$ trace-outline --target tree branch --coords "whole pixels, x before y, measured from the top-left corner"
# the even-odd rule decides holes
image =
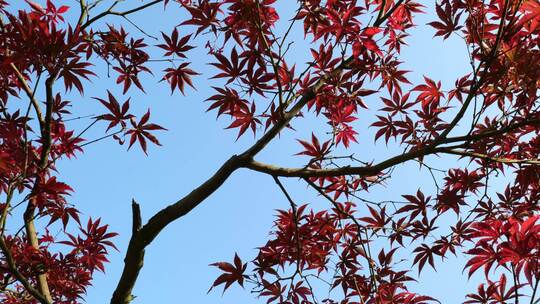
[[[326,80],[332,75],[324,76],[313,86],[304,93],[290,111],[286,112],[280,120],[252,146],[240,155],[234,155],[221,166],[216,173],[200,186],[187,195],[183,198],[158,212],[142,227],[138,233],[132,235],[125,258],[125,262],[124,269],[116,289],[111,300],[111,304],[126,304],[132,301],[131,292],[136,281],[144,258],[144,248],[151,243],[160,232],[164,228],[169,224],[187,214],[218,189],[233,172],[238,169],[245,166],[258,153],[294,118],[309,101],[316,96],[316,91],[325,84]],[[352,57],[341,64],[339,68],[335,69],[331,74],[334,75],[339,73],[353,61]]]
[[[308,103],[311,99],[315,98],[318,90],[325,85],[328,79],[343,72],[355,59],[351,56],[330,73],[320,78],[318,82],[304,92],[290,110],[284,113],[280,120],[249,148],[239,155],[235,155],[230,158],[206,181],[183,198],[159,211],[136,233],[131,237],[124,261],[125,265],[120,279],[111,299],[111,304],[129,304],[133,298],[131,293],[143,264],[145,247],[149,245],[167,225],[187,214],[201,203],[219,188],[233,172],[251,162],[253,158],[270,143]],[[156,0],[140,7],[120,14],[112,12],[106,14],[119,15],[133,13],[163,0]],[[97,16],[86,23],[89,24],[96,20]],[[390,15],[387,14],[380,23]]]
[[[434,145],[437,145],[441,143],[457,125],[461,120],[465,114],[470,104],[482,86],[485,79],[484,77],[487,73],[493,62],[497,57],[497,53],[503,34],[505,28],[504,24],[506,17],[508,8],[509,0],[505,0],[502,16],[500,21],[496,38],[495,44],[489,55],[486,61],[481,61],[480,65],[484,62],[486,62],[479,80],[473,84],[469,93],[460,110],[452,120],[449,125],[434,142]]]
[[[530,120],[524,120],[520,122],[515,123],[502,128],[475,134],[473,134],[462,136],[450,137],[445,139],[443,143],[465,142],[469,142],[486,138],[498,136],[526,126],[532,126],[540,124],[540,119],[532,119]]]
[[[540,165],[540,159],[515,159],[495,157],[492,157],[488,155],[474,152],[463,151],[450,149],[445,149],[447,150],[442,151],[443,153],[456,155],[465,156],[473,158],[478,158],[488,160],[494,162],[509,164],[523,164]]]
[[[132,222],[133,220],[132,227],[132,234],[136,233],[141,229],[142,225],[142,220],[141,216],[140,205],[134,200],[136,199],[132,199],[132,218],[133,216]]]
[[[109,15],[122,16],[126,16],[133,13],[143,10],[158,3],[165,1],[163,0],[155,0],[148,3],[132,9],[122,12],[116,12],[112,10],[119,2],[120,1],[115,1],[111,7],[107,10],[93,17],[89,20],[83,24],[82,23],[81,29],[85,29],[96,21],[100,19]]]
[[[247,163],[244,167],[252,170],[269,174],[274,176],[293,177],[303,177],[301,178],[316,177],[336,176],[349,175],[374,176],[385,170],[394,166],[416,158],[444,151],[447,148],[434,148],[428,147],[424,149],[415,150],[392,157],[373,166],[362,166],[356,167],[350,166],[346,166],[338,168],[322,169],[298,168],[291,168],[279,167],[258,162],[254,160]]]
[[[40,161],[40,169],[44,171],[48,164],[48,158],[51,146],[51,125],[54,100],[52,88],[57,75],[50,75],[45,83],[46,87],[46,112],[44,120],[44,124],[41,129],[42,143]],[[24,217],[26,236],[30,244],[34,249],[39,250],[39,241],[34,221],[34,217],[36,205],[35,198],[32,198],[29,202],[23,216]],[[48,284],[46,273],[40,273],[37,277],[39,289],[41,293],[52,304],[52,298]],[[34,193],[41,182],[41,176],[38,172],[32,193]]]
[[[88,12],[88,7],[86,3],[86,0],[79,0],[80,10],[80,14],[79,19],[77,23],[80,28],[83,24],[85,18],[87,18]]]

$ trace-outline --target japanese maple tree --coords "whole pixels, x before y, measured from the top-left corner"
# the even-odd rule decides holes
[[[463,292],[464,303],[540,303],[540,207],[540,0],[442,0],[429,4],[408,0],[297,0],[293,19],[282,19],[275,0],[214,0],[70,1],[30,1],[0,0],[0,298],[3,303],[82,303],[96,271],[104,271],[111,249],[125,253],[123,271],[110,301],[114,304],[124,304],[135,300],[132,292],[143,264],[145,251],[162,230],[200,205],[237,170],[245,169],[271,176],[289,208],[277,211],[271,233],[258,247],[256,256],[247,257],[231,248],[232,260],[210,264],[219,272],[209,290],[237,285],[248,288],[265,303],[385,304],[390,303],[445,303],[429,294],[417,294],[409,284],[415,280],[422,284],[422,272],[451,255],[465,254],[463,279],[474,275],[484,281],[474,293]],[[205,182],[143,222],[139,205],[133,200],[133,228],[128,248],[115,247],[115,233],[95,214],[81,214],[69,197],[73,190],[55,165],[59,160],[76,158],[88,144],[118,144],[148,152],[148,145],[160,145],[159,134],[167,131],[149,111],[133,113],[131,93],[157,86],[179,98],[204,85],[215,91],[204,100],[210,113],[227,122],[225,131],[253,141],[250,147],[233,155]],[[445,43],[451,37],[460,39],[469,52],[470,70],[449,84],[425,75],[415,83],[404,67],[403,51],[419,14],[429,14],[433,21],[427,24],[435,38],[427,43]],[[410,193],[396,193],[394,201],[366,200],[370,190],[393,178],[394,167],[413,161],[432,176],[437,190],[421,188]],[[258,162],[256,156],[284,133],[291,133],[298,139],[289,143],[299,152],[291,158],[304,163],[296,168]],[[150,34],[129,19],[153,6],[180,11],[190,17],[176,20],[176,26]],[[295,201],[282,180],[293,177],[326,203],[323,209]],[[76,128],[74,114],[83,99],[100,105],[103,112],[89,117],[90,123],[83,129]],[[306,45],[307,63],[290,56],[292,29],[301,28]],[[385,144],[391,157],[362,157],[353,152]],[[295,122],[309,118],[322,124],[308,136],[296,132]],[[89,90],[90,80],[110,76],[110,91]],[[84,138],[93,125],[103,125],[104,134],[98,139]],[[201,59],[215,71],[207,76],[192,66]],[[503,176],[506,186],[493,189],[492,180]],[[449,162],[434,162],[435,157],[444,158]],[[373,120],[369,127],[357,122]],[[111,93],[118,86],[122,94]]]

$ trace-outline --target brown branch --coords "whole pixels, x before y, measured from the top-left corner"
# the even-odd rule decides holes
[[[46,297],[33,287],[30,283],[18,269],[15,261],[10,250],[5,242],[4,235],[5,225],[7,217],[9,211],[14,190],[12,186],[10,185],[7,192],[7,196],[6,201],[2,215],[0,221],[0,249],[4,256],[7,263],[7,269],[9,273],[13,275],[19,283],[21,283],[27,292],[40,302],[48,304],[50,303]]]
[[[480,133],[454,137],[450,137],[444,140],[444,143],[465,142],[469,142],[486,138],[493,137],[507,133],[523,127],[528,126],[540,125],[540,119],[533,119],[529,120],[524,120],[520,122],[515,123],[499,129],[484,132]]]
[[[275,176],[290,177],[300,177],[304,178],[315,177],[325,177],[349,175],[357,175],[367,177],[376,175],[387,169],[417,158],[433,154],[442,153],[487,159],[492,161],[504,163],[540,164],[540,159],[514,159],[493,157],[483,154],[458,150],[454,150],[449,147],[438,147],[411,151],[400,155],[395,156],[372,166],[347,166],[336,168],[321,169],[299,168],[293,168],[281,167],[263,163],[253,160],[245,164],[245,168]]]
[[[405,0],[399,0],[394,6],[383,15],[381,16],[379,15],[374,23],[374,27],[379,27],[384,21],[390,17],[393,13],[404,1]]]
[[[500,163],[509,164],[525,164],[540,165],[540,159],[515,159],[496,157],[492,157],[488,155],[474,152],[463,151],[457,150],[447,149],[443,151],[443,153],[469,157],[474,158],[478,158]]]
[[[302,178],[313,177],[340,176],[345,175],[375,176],[385,170],[394,166],[416,158],[438,153],[443,151],[447,148],[434,148],[428,147],[424,149],[415,150],[392,157],[373,166],[362,166],[356,167],[350,166],[346,166],[338,168],[322,169],[298,168],[291,168],[279,167],[258,162],[253,160],[245,164],[245,167],[252,170],[265,173],[276,176],[291,177],[304,177]]]
[[[530,304],[539,303],[534,301],[535,299],[536,293],[540,282],[540,278],[536,278],[536,282],[532,292]]]
[[[14,187],[10,183],[6,192],[6,201],[3,208],[0,218],[0,237],[3,237],[5,230],[6,223],[7,217],[8,216],[11,205],[12,197],[13,199]]]
[[[132,298],[131,292],[137,279],[139,272],[143,265],[144,257],[144,249],[148,245],[155,239],[162,229],[172,222],[188,213],[196,207],[209,196],[218,189],[233,172],[239,167],[241,160],[238,156],[234,156],[227,160],[216,173],[205,182],[183,198],[158,212],[136,233],[132,235],[126,254],[124,261],[125,265],[120,279],[116,289],[113,294],[111,301],[112,304],[125,304],[131,302]]]
[[[56,75],[50,75],[45,83],[46,89],[46,111],[44,120],[44,124],[41,129],[42,145],[41,149],[40,168],[42,170],[46,170],[48,163],[48,159],[51,147],[51,128],[52,114],[54,102],[53,90],[52,90]],[[25,224],[24,225],[28,241],[34,249],[39,250],[39,241],[37,231],[34,223],[36,206],[35,197],[31,198],[23,215]],[[47,273],[41,273],[37,275],[38,287],[41,293],[52,304],[52,298],[47,280]],[[32,191],[34,194],[41,181],[40,174],[38,174]]]
[[[88,7],[86,3],[86,0],[79,0],[80,10],[80,14],[79,19],[77,23],[79,27],[83,25],[84,19],[86,19],[88,14]]]
[[[132,233],[134,234],[138,232],[141,229],[142,225],[142,220],[141,216],[140,205],[134,200],[136,199],[132,199],[132,225]]]
[[[470,104],[484,83],[485,79],[484,77],[487,73],[493,62],[497,57],[497,53],[503,34],[505,28],[504,24],[506,17],[508,8],[509,0],[506,0],[503,10],[504,10],[500,21],[496,38],[495,44],[489,55],[479,79],[472,87],[467,97],[459,111],[449,124],[447,128],[443,131],[439,137],[434,140],[434,145],[440,144],[458,124],[464,116]],[[483,60],[480,64],[482,65]]]
[[[386,8],[386,0],[382,0],[381,4],[380,5],[380,9],[376,18],[375,24],[376,24],[381,20],[384,15],[384,11]]]
[[[406,161],[412,160],[418,157],[425,156],[430,154],[443,153],[467,156],[471,157],[482,158],[505,163],[516,163],[539,164],[539,159],[523,159],[491,158],[486,155],[471,152],[452,150],[451,147],[445,147],[429,148],[413,151],[395,156],[374,166],[362,166],[358,167],[348,166],[338,168],[326,169],[292,168],[281,167],[263,163],[253,160],[247,163],[244,167],[252,170],[269,174],[274,176],[293,177],[315,177],[334,176],[349,175],[372,176],[376,175],[384,170]],[[471,135],[446,138],[441,144],[446,144],[460,142],[469,143],[474,141],[497,136],[529,125],[536,125],[540,124],[540,119],[527,120],[499,129]]]
[[[117,12],[112,10],[119,1],[116,1],[110,8],[105,11],[93,17],[89,20],[83,24],[82,23],[81,29],[85,29],[96,21],[100,19],[109,15],[122,16],[126,16],[133,13],[143,10],[149,7],[164,1],[165,0],[155,0],[148,3],[132,9],[125,11],[121,12]]]

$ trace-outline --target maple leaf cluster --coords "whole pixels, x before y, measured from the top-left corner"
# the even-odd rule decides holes
[[[426,8],[412,1],[365,1],[300,1],[300,7],[294,19],[303,22],[304,33],[315,46],[311,50],[312,60],[308,69],[298,76],[294,75],[297,66],[287,62],[276,34],[261,41],[249,36],[249,31],[237,38],[229,56],[215,53],[218,63],[212,64],[221,71],[214,78],[226,78],[226,87],[237,82],[250,97],[254,91],[260,95],[252,101],[243,99],[237,90],[216,88],[219,94],[208,99],[213,102],[209,110],[218,109],[218,115],[227,114],[236,120],[231,127],[240,127],[239,136],[262,119],[269,119],[289,104],[299,96],[309,96],[306,100],[307,112],[325,119],[330,129],[324,140],[312,132],[310,140],[299,139],[302,150],[296,154],[308,159],[303,169],[266,167],[258,164],[251,168],[276,176],[298,176],[332,207],[311,210],[305,205],[297,206],[285,189],[281,187],[292,208],[279,211],[269,241],[259,248],[255,258],[242,267],[241,275],[222,277],[211,286],[252,283],[254,291],[271,303],[317,303],[317,291],[309,281],[329,284],[322,303],[435,303],[436,299],[408,291],[407,283],[416,279],[411,269],[416,270],[419,277],[427,265],[436,270],[438,261],[463,253],[468,255],[464,266],[471,276],[478,268],[484,267],[486,283],[480,286],[477,293],[468,294],[464,303],[507,303],[536,293],[540,272],[539,268],[537,219],[539,142],[537,85],[540,78],[536,67],[523,65],[523,60],[533,60],[539,53],[530,49],[538,40],[538,4],[533,0],[522,6],[506,1],[443,1],[434,5],[437,21],[428,23],[444,41],[453,35],[461,35],[470,49],[474,72],[461,77],[447,90],[442,82],[424,75],[422,83],[413,84],[408,78],[409,71],[401,69],[400,52],[416,15]],[[402,195],[403,201],[371,201],[359,197],[393,176],[384,170],[403,157],[419,157],[420,166],[435,178],[436,193],[429,196],[419,189],[415,195]],[[367,144],[363,137],[373,135],[357,128],[358,123],[372,106],[374,94],[380,95],[382,106],[378,108],[373,124],[375,142],[382,137],[387,145],[392,141],[405,147],[403,154],[379,163],[360,159],[353,154],[341,154],[339,147],[349,149],[356,143]],[[251,87],[245,75],[250,72],[249,64],[260,65],[262,60],[248,58],[257,46],[263,56],[271,81],[262,93]],[[448,154],[471,158],[470,166],[441,169],[424,164],[424,156]],[[510,171],[514,179],[503,194],[488,191],[492,176]],[[470,130],[465,136],[450,136],[458,124],[475,103]],[[264,106],[269,112],[256,116],[252,105],[272,89],[276,101]],[[409,268],[400,267],[395,261],[395,255],[410,262]],[[451,212],[458,219],[449,226],[444,220]],[[513,276],[515,283],[508,287],[507,276]],[[436,183],[436,173],[442,175],[443,184]],[[248,50],[238,53],[246,42],[250,42]],[[367,208],[359,208],[355,201],[367,204]],[[281,120],[279,116],[266,125],[272,125]],[[282,111],[278,113],[284,119],[289,112]],[[264,26],[257,34],[265,35]],[[355,172],[351,163],[360,166]],[[386,240],[386,246],[375,251]],[[507,115],[510,108],[516,115]],[[475,99],[482,95],[482,103]]]
[[[70,24],[64,15],[72,8],[58,5],[53,1],[46,1],[44,6],[32,1],[26,1],[27,9],[14,11],[7,2],[1,1],[0,8],[2,21],[0,33],[1,54],[0,133],[0,194],[4,195],[2,205],[0,246],[2,250],[1,259],[1,302],[6,303],[77,303],[84,295],[96,271],[104,271],[110,249],[116,248],[111,239],[117,235],[98,219],[89,219],[85,225],[77,208],[69,199],[73,189],[60,178],[55,165],[58,160],[65,158],[73,159],[83,151],[83,147],[91,142],[83,138],[85,132],[96,123],[102,121],[109,122],[108,130],[115,127],[119,130],[104,137],[113,136],[123,143],[123,137],[130,136],[130,146],[138,141],[145,152],[147,139],[158,145],[160,142],[150,133],[164,128],[148,122],[150,111],[143,115],[139,121],[129,112],[129,100],[121,106],[110,91],[107,100],[97,98],[109,113],[91,117],[92,123],[82,131],[74,130],[69,124],[73,103],[64,96],[74,88],[81,94],[85,91],[85,82],[97,74],[92,70],[94,55],[111,65],[119,73],[117,83],[123,85],[124,94],[132,84],[143,90],[138,76],[140,72],[151,72],[144,65],[150,57],[143,51],[145,45],[141,39],[129,39],[125,30],[110,25],[105,31],[87,30],[82,22]],[[18,227],[12,212],[25,207],[22,228]],[[30,106],[24,110],[17,105],[22,100],[27,100]],[[44,97],[37,94],[40,85],[45,87]],[[56,81],[63,83],[63,91],[55,85]],[[27,289],[40,284],[46,287]]]

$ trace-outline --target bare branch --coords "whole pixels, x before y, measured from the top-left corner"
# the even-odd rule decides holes
[[[126,11],[120,12],[113,11],[114,7],[119,3],[119,1],[115,1],[111,7],[105,11],[95,16],[89,20],[82,24],[81,29],[85,29],[92,24],[98,20],[109,15],[122,16],[124,17],[128,15],[145,9],[149,7],[164,1],[165,0],[155,0],[148,3],[132,9]]]
[[[445,149],[447,150],[441,151],[447,154],[450,154],[470,157],[473,158],[478,158],[488,160],[494,162],[509,164],[523,164],[540,165],[540,159],[514,159],[506,158],[492,157],[488,155],[479,153],[464,151],[449,149]]]

